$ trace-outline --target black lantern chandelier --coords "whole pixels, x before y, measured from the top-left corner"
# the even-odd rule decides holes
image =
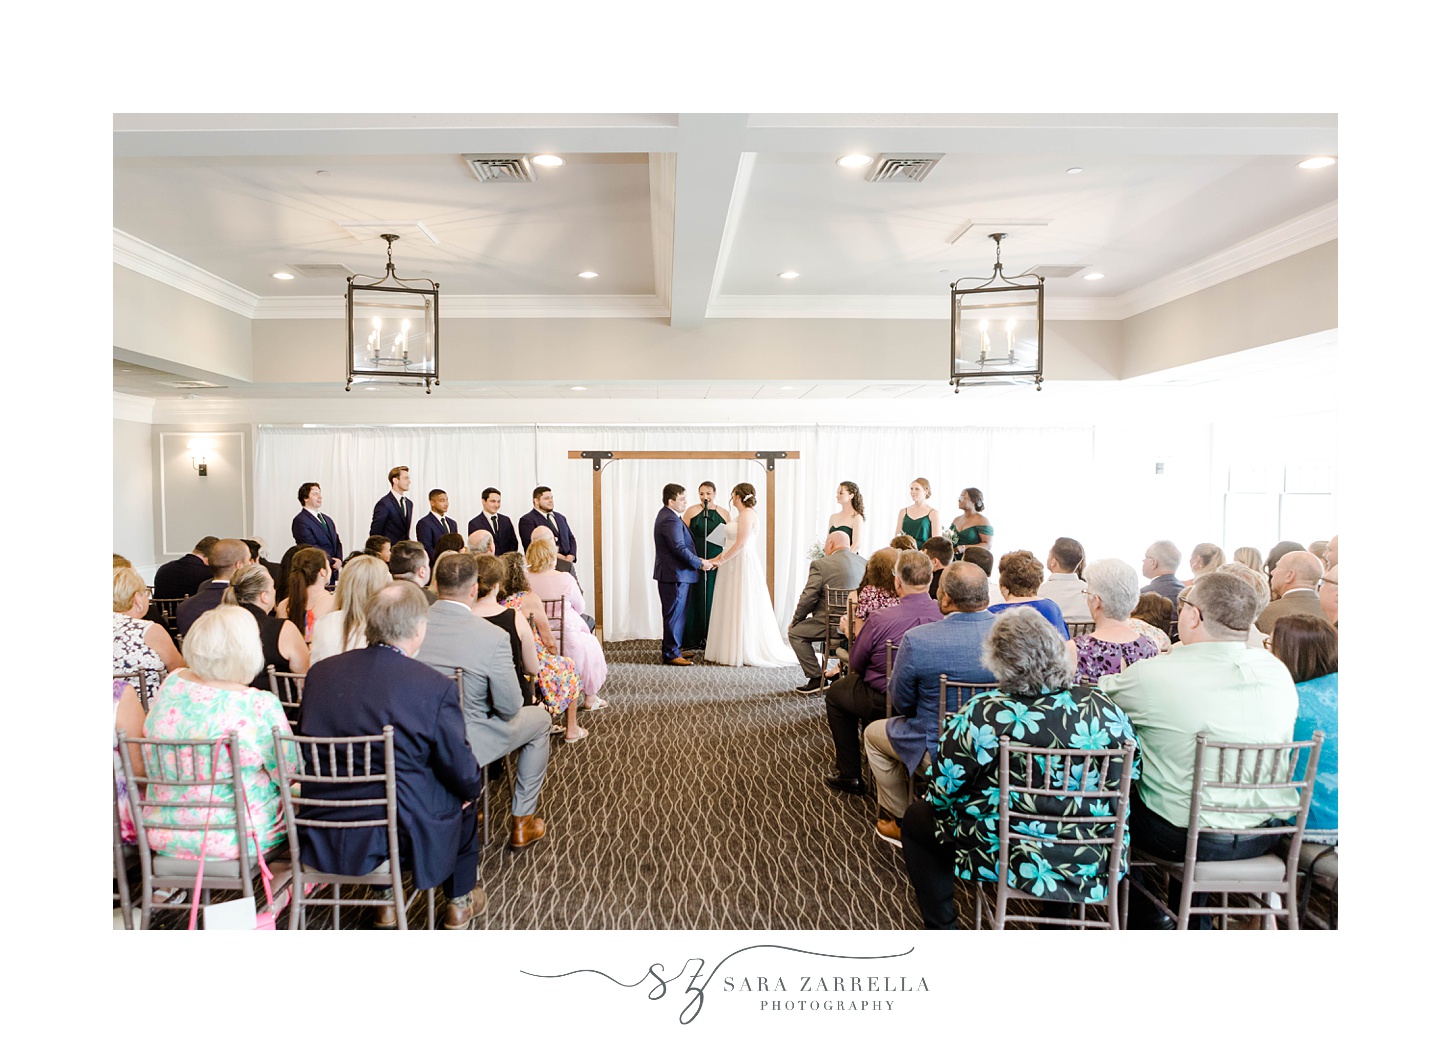
[[[439,383],[438,360],[439,331],[438,308],[439,283],[425,278],[406,279],[397,277],[392,257],[392,244],[401,237],[391,233],[380,236],[389,244],[385,276],[350,275],[346,294],[347,344],[347,392],[355,382],[423,386],[429,395],[433,385]]]
[[[954,394],[963,386],[1032,383],[1040,391],[1043,377],[1044,279],[1040,274],[1004,277],[1000,246],[1007,233],[998,232],[988,236],[997,244],[997,258],[992,275],[986,279],[965,276],[951,283],[951,350],[949,382],[954,386]]]

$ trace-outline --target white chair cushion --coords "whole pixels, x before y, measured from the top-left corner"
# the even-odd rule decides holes
[[[1277,854],[1267,854],[1254,858],[1229,861],[1197,862],[1194,878],[1196,883],[1231,883],[1235,882],[1258,883],[1278,883],[1284,881],[1286,874],[1285,862]]]

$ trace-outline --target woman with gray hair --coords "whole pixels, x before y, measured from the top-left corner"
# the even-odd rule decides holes
[[[1264,573],[1238,561],[1221,564],[1215,571],[1237,576],[1251,586],[1255,592],[1256,602],[1256,619],[1264,612],[1271,599],[1269,585]],[[1246,643],[1249,648],[1265,648],[1268,644],[1268,637],[1251,622]]]
[[[247,610],[257,620],[264,658],[264,668],[250,681],[253,688],[271,690],[265,667],[272,666],[278,671],[305,674],[310,666],[309,650],[301,632],[292,621],[272,614],[276,606],[276,587],[270,572],[262,565],[252,565],[233,573],[229,588],[222,595],[222,604],[237,605]]]
[[[1088,565],[1083,574],[1087,585],[1084,595],[1095,627],[1091,632],[1077,636],[1070,643],[1076,651],[1079,684],[1094,685],[1104,674],[1115,674],[1135,662],[1159,654],[1159,647],[1153,639],[1138,632],[1128,621],[1139,600],[1137,575],[1131,566],[1119,559],[1101,559]]]
[[[944,722],[939,750],[931,768],[928,795],[910,806],[903,818],[902,839],[907,867],[927,929],[956,929],[953,899],[954,877],[970,882],[997,882],[999,866],[999,745],[1008,742],[1052,749],[1103,749],[1122,745],[1135,737],[1127,716],[1097,689],[1074,685],[1070,654],[1057,630],[1036,610],[1017,608],[1002,612],[984,642],[984,660],[998,682],[998,689],[977,696]],[[1069,911],[1064,902],[1101,902],[1115,882],[1107,880],[1108,844],[1087,845],[1081,841],[1111,836],[1116,807],[1102,809],[1101,821],[1071,825],[1040,840],[1012,840],[1006,884],[1054,900],[1043,903],[1042,916],[1065,917]],[[1015,814],[1074,815],[1063,799],[1026,795],[1015,799]],[[1020,758],[1012,763],[1014,785],[1025,785]],[[1105,780],[1090,778],[1084,786],[1101,786]],[[1123,850],[1121,872],[1128,867],[1127,850]]]

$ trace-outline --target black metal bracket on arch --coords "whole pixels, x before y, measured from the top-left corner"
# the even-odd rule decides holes
[[[592,461],[592,469],[595,471],[600,471],[603,465],[603,461],[613,460],[614,453],[610,451],[581,451],[580,456]]]
[[[757,451],[754,455],[759,460],[764,460],[767,471],[775,471],[775,460],[788,457],[788,453],[784,451]]]

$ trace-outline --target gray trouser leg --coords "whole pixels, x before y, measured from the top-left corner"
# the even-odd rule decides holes
[[[533,814],[537,806],[545,775],[550,751],[549,742],[550,715],[542,704],[523,707],[510,723],[515,730],[519,749],[513,798],[512,814],[520,817]]]
[[[826,635],[826,626],[824,620],[810,617],[792,625],[788,631],[789,641],[807,678],[819,678],[822,672],[820,656],[815,647],[815,643],[824,642]]]

